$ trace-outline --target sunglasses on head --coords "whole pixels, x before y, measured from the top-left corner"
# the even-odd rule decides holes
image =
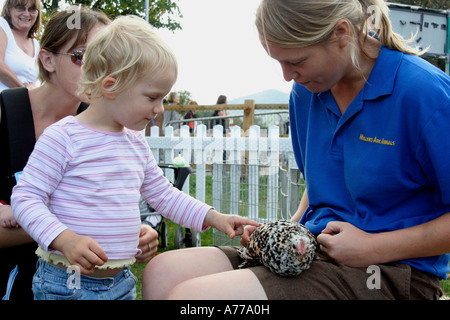
[[[61,52],[55,52],[51,51],[52,53],[59,54],[67,55],[71,56],[71,59],[72,63],[73,63],[80,66],[83,64],[83,57],[85,53],[85,50],[73,50],[73,51],[69,53]]]

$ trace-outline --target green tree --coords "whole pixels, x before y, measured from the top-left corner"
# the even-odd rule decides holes
[[[81,4],[91,8],[101,9],[104,12],[112,19],[117,16],[130,14],[145,17],[145,1],[143,0],[134,1],[126,0],[98,0],[94,1],[88,0],[67,0],[63,1],[57,0],[43,0],[42,3],[44,11],[48,14],[57,9],[60,8],[61,2],[64,5],[74,5]],[[176,2],[171,0],[149,0],[149,23],[158,29],[163,28],[173,31],[181,29],[181,26],[177,19],[183,18]]]
[[[192,99],[192,95],[189,91],[185,90],[180,90],[178,92],[180,99],[179,105],[187,105]]]

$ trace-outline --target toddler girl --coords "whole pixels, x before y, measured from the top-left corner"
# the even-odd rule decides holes
[[[184,227],[202,231],[212,226],[232,237],[242,234],[244,224],[259,225],[251,220],[219,213],[209,206],[179,191],[164,177],[140,131],[157,115],[163,113],[162,100],[169,92],[177,77],[177,64],[175,56],[153,32],[148,24],[140,18],[128,16],[118,18],[98,33],[86,49],[80,84],[81,91],[89,98],[90,106],[86,111],[75,117],[69,116],[47,128],[38,141],[11,198],[14,216],[19,223],[38,243],[39,265],[33,283],[34,299],[134,299],[136,278],[130,272],[129,267],[140,253],[138,242],[140,227],[139,200],[141,195],[158,212]]]

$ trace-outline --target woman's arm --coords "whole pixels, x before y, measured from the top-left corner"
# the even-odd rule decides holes
[[[302,216],[308,207],[309,205],[307,190],[305,189],[300,202],[298,209],[294,215],[292,216],[290,220],[294,222],[299,222]]]
[[[5,248],[17,246],[24,244],[30,243],[34,241],[25,231],[24,229],[20,228],[8,228],[0,227],[0,248]]]
[[[412,227],[394,231],[375,234],[367,233],[346,222],[340,222],[336,221],[330,222],[318,237],[318,241],[321,246],[322,251],[335,261],[354,267],[365,267],[372,264],[378,264],[407,259],[432,256],[450,253],[450,212],[433,220],[423,224]]]
[[[7,86],[11,88],[18,87],[22,87],[24,86],[17,77],[13,70],[5,63],[6,47],[8,42],[7,37],[3,29],[0,27],[0,81]]]

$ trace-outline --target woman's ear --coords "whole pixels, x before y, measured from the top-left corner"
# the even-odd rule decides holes
[[[56,71],[56,66],[55,55],[51,52],[45,49],[41,49],[39,53],[39,58],[41,62],[44,69],[51,73]]]
[[[106,98],[112,100],[114,100],[116,95],[115,94],[110,92],[109,89],[116,84],[116,79],[113,78],[108,76],[104,78],[102,82],[102,95]]]
[[[349,23],[349,21],[345,19],[340,19],[335,25],[333,33],[333,38],[336,40],[340,47],[345,47],[348,43],[351,36],[351,29]]]

